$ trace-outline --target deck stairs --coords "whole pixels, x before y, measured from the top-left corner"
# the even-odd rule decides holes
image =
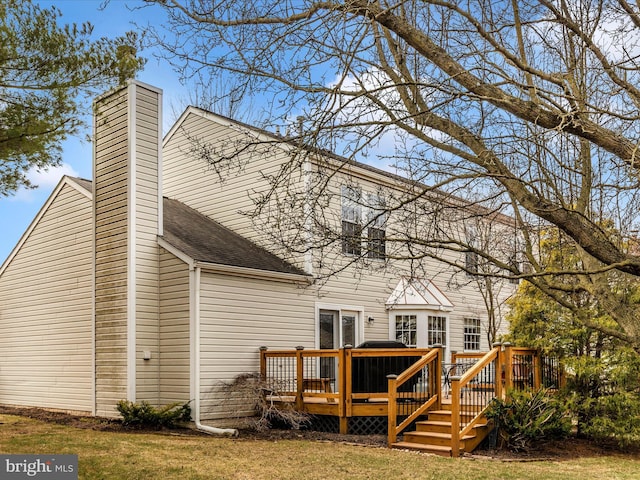
[[[414,431],[404,432],[402,440],[392,444],[391,448],[410,450],[433,454],[448,457],[452,457],[451,434],[451,404],[443,403],[440,410],[430,411],[426,419],[416,422]],[[491,424],[485,419],[460,440],[460,453],[471,452],[484,440],[491,430]],[[466,420],[461,417],[461,421]]]

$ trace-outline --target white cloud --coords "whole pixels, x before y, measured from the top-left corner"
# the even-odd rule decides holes
[[[31,182],[41,188],[55,187],[63,175],[74,176],[78,176],[78,174],[71,165],[64,163],[57,167],[50,168],[43,170],[31,169],[27,175]]]
[[[20,188],[13,197],[10,198],[14,201],[32,202],[42,193],[48,194],[58,183],[63,175],[74,176],[78,176],[78,174],[71,165],[64,163],[62,165],[41,170],[33,168],[27,173],[27,177],[32,184],[38,188],[30,189]]]

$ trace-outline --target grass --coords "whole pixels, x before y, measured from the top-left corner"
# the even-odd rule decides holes
[[[388,478],[413,480],[424,479],[555,479],[638,479],[640,460],[626,455],[586,456],[564,461],[503,462],[493,460],[449,459],[396,450],[302,440],[285,440],[273,441],[195,436],[179,436],[163,434],[97,431],[64,426],[12,415],[0,415],[0,453],[77,454],[79,458],[79,479],[145,480],[150,479],[256,479],[302,480],[347,479],[351,480]]]

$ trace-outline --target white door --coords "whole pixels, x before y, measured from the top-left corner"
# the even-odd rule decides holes
[[[359,339],[359,321],[358,312],[346,310],[335,310],[321,309],[319,312],[319,349],[335,349],[344,347],[346,345],[356,346]],[[320,376],[324,378],[336,379],[337,359],[325,358],[320,358]]]
[[[328,310],[322,309],[319,313],[319,349],[328,349],[341,348],[346,345],[350,345],[356,348],[359,338],[359,331],[358,312],[345,310]]]

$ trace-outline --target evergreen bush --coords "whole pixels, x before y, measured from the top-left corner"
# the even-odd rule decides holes
[[[612,440],[621,448],[626,448],[637,444],[640,440],[640,396],[630,392],[619,392],[594,399],[586,404],[588,413],[586,423],[582,429],[582,434],[600,442]]]
[[[183,423],[191,420],[191,411],[190,402],[185,403],[177,402],[161,407],[157,408],[153,406],[147,401],[135,402],[124,400],[120,400],[116,408],[123,418],[123,425],[130,427],[143,428],[150,428],[173,427],[178,423]]]
[[[583,358],[571,359],[568,363],[571,373],[568,377],[566,399],[577,422],[578,435],[605,443],[614,442],[623,449],[640,442],[640,356],[629,349],[621,348],[601,358]]]

